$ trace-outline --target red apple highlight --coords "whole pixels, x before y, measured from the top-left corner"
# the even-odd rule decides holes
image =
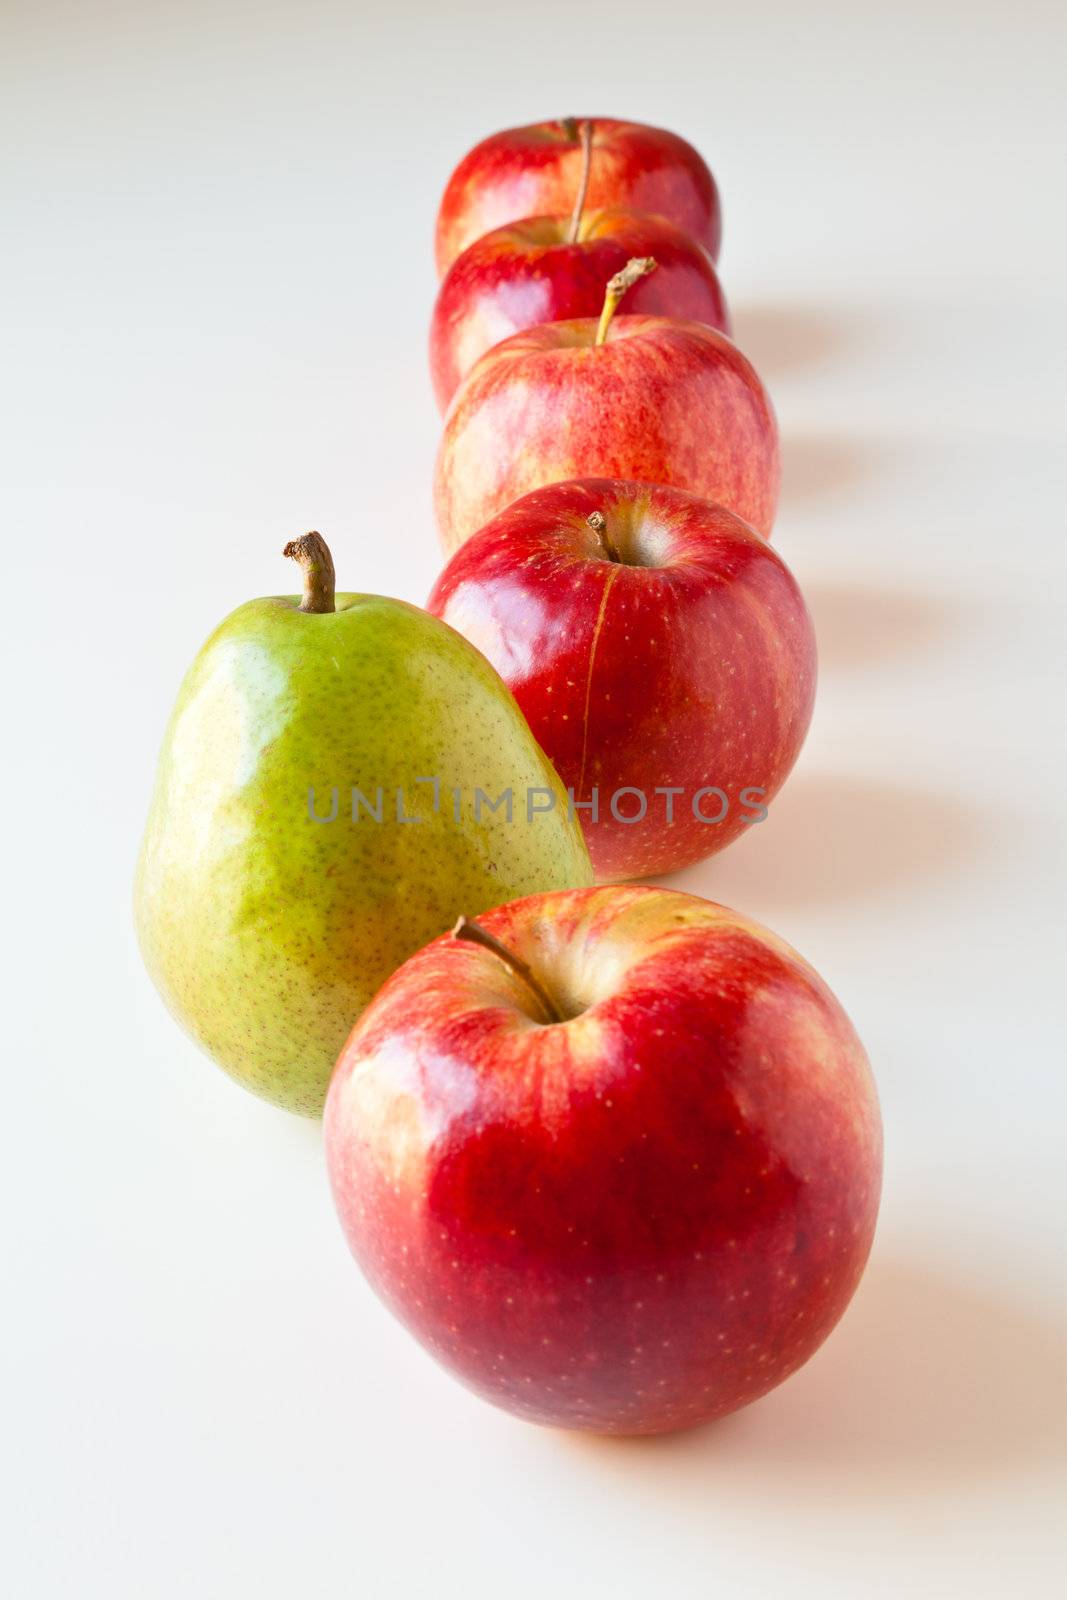
[[[716,260],[721,236],[720,202],[713,177],[699,153],[683,139],[667,131],[638,123],[610,118],[564,119],[504,130],[482,141],[463,158],[448,180],[437,216],[435,252],[440,275],[473,240],[510,222],[534,216],[569,213],[582,176],[582,122],[592,123],[592,166],[587,197],[590,208],[616,207],[665,217],[704,246]]]
[[[381,1298],[440,1362],[483,1397],[536,1422],[611,1433],[653,1433],[705,1422],[759,1398],[803,1364],[832,1330],[857,1286],[871,1244],[880,1192],[881,1142],[876,1095],[863,1049],[839,1003],[811,967],[777,937],[730,910],[672,891],[621,886],[537,896],[496,909],[480,919],[486,944],[446,935],[415,955],[387,982],[355,1028],[331,1080],[325,1115],[326,1152],[333,1193],[351,1248]]]
[[[776,793],[796,761],[811,719],[816,677],[816,645],[810,618],[798,586],[777,552],[730,511],[686,493],[655,485],[588,479],[554,485],[525,496],[500,513],[454,554],[430,594],[427,608],[474,642],[507,682],[535,735],[575,800],[598,881],[659,875],[700,860],[739,837]]]
[[[483,353],[510,335],[540,324],[600,315],[606,282],[634,256],[653,256],[658,269],[635,285],[626,299],[629,313],[670,316],[705,323],[729,335],[730,327],[724,296],[711,259],[704,248],[666,219],[636,215],[623,209],[581,213],[573,238],[571,220],[561,216],[532,217],[497,229],[474,242],[452,263],[440,287],[429,332],[431,373],[439,406],[444,412],[458,384]]]
[[[569,479],[594,476],[672,485],[721,503],[766,536],[772,529],[780,476],[777,427],[771,403],[753,367],[727,337],[704,324],[654,316],[614,316],[614,308],[630,286],[656,267],[654,259],[635,260],[609,281],[601,318],[550,323],[510,337],[483,354],[456,392],[447,416],[435,471],[435,507],[444,549],[450,554],[507,505],[538,487]]]

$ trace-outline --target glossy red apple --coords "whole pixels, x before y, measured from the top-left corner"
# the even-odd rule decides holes
[[[646,262],[636,262],[612,279],[601,320],[580,319],[537,326],[500,342],[479,359],[455,394],[446,419],[436,467],[435,506],[444,549],[450,554],[508,504],[536,488],[576,477],[610,477],[675,486],[723,504],[764,535],[770,534],[776,507],[780,473],[777,427],[771,403],[753,367],[728,338],[705,324],[654,316],[611,316],[615,305]]]
[[[461,380],[484,352],[514,333],[545,323],[600,315],[606,282],[634,256],[653,256],[658,270],[638,282],[627,295],[627,311],[634,314],[663,315],[706,323],[729,335],[730,327],[724,296],[707,250],[666,220],[615,210],[582,213],[576,231],[568,217],[534,217],[499,228],[475,241],[452,263],[440,287],[433,314],[430,336],[431,373],[438,402],[443,412]]]
[[[685,1427],[728,1413],[766,1393],[809,1359],[839,1319],[859,1281],[872,1242],[880,1188],[880,1125],[875,1092],[863,1048],[839,1003],[814,971],[780,939],[737,914],[694,897],[655,888],[617,887],[550,894],[513,902],[479,919],[495,949],[447,935],[415,955],[390,978],[356,1026],[334,1071],[325,1112],[326,1153],[334,1197],[352,1250],[382,1299],[439,1361],[484,1398],[536,1422],[611,1433],[649,1433]]]
[[[664,874],[712,854],[746,831],[780,787],[799,753],[811,716],[816,678],[816,646],[811,620],[796,582],[777,553],[729,510],[675,489],[591,478],[556,484],[525,496],[501,512],[455,553],[432,590],[427,608],[474,642],[505,680],[576,804],[599,881]]]
[[[508,223],[532,216],[570,213],[583,163],[581,131],[583,120],[593,125],[593,161],[587,201],[591,208],[620,207],[633,211],[664,216],[705,246],[716,260],[721,236],[720,202],[714,180],[698,151],[674,133],[638,123],[609,118],[568,118],[504,130],[482,141],[463,158],[448,180],[438,213],[435,250],[438,270],[442,276],[454,259],[478,237]]]

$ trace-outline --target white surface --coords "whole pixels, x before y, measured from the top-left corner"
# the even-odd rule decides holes
[[[4,1591],[13,1596],[495,1596],[1044,1597],[1054,1593],[1053,1511],[1064,1490],[1062,1226],[1064,865],[1062,381],[1067,310],[1062,192],[1062,44],[1053,4],[727,7],[672,3],[595,7],[277,5],[9,4],[3,19],[3,273],[6,610],[5,1185]],[[801,765],[764,828],[680,882],[752,912],[792,940],[835,985],[870,1048],[885,1106],[888,1178],[876,1253],[855,1305],[824,1351],[779,1393],[715,1429],[656,1443],[609,1443],[538,1431],[488,1409],[439,1372],[375,1302],[347,1258],[325,1188],[316,1130],[244,1096],[178,1034],[141,971],[129,925],[128,886],[162,727],[183,670],[214,622],[248,596],[288,589],[280,543],[311,525],[331,538],[343,584],[424,599],[437,565],[428,491],[437,424],[424,363],[434,202],[452,164],[484,132],[538,116],[593,111],[674,125],[707,153],[725,192],[724,274],[740,342],[761,367],[779,405],[787,470],[777,542],[809,594],[823,649],[818,717]]]

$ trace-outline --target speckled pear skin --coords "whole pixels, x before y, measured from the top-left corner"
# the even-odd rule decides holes
[[[135,885],[135,917],[145,963],[171,1012],[197,1043],[240,1083],[279,1106],[315,1117],[321,1113],[330,1072],[354,1022],[382,983],[407,957],[456,922],[525,894],[592,883],[591,868],[578,823],[568,818],[566,794],[504,684],[482,655],[450,627],[411,605],[378,596],[340,594],[332,614],[304,614],[296,597],[257,599],[233,612],[206,643],[184,681],[164,742]],[[494,798],[510,785],[516,798],[513,822],[487,809],[474,821],[474,786]],[[383,820],[351,819],[351,788],[356,785],[373,804],[383,788]],[[526,821],[527,789],[551,790],[556,808]],[[338,788],[337,820],[319,823],[308,815],[311,785],[319,817],[330,817],[332,787]],[[398,822],[394,792],[403,788],[405,813],[418,822]],[[440,807],[434,813],[432,787],[414,780],[440,778]],[[463,792],[461,824],[454,822],[452,787]]]

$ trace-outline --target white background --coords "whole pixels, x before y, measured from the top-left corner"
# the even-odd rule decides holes
[[[1067,263],[1061,166],[1063,40],[1052,3],[754,4],[472,4],[8,4],[2,9],[2,200],[4,680],[4,1293],[2,1556],[10,1596],[220,1596],[709,1597],[1051,1596],[1064,1486],[1062,1202],[1064,1083],[1063,417]],[[250,1099],[178,1034],[141,971],[129,924],[129,884],[159,740],[181,674],[213,624],[247,597],[291,589],[280,545],[312,525],[332,540],[341,585],[424,599],[438,566],[429,487],[437,427],[425,366],[433,210],[452,163],[498,126],[567,113],[627,115],[675,127],[704,150],[725,195],[724,275],[739,337],[776,396],[786,473],[776,542],[809,594],[823,668],[815,725],[797,772],[763,828],[677,882],[753,913],[795,943],[835,986],[869,1047],[884,1101],[888,1175],[876,1253],[854,1306],[825,1349],[782,1391],[717,1427],[661,1441],[611,1442],[537,1430],[485,1407],[439,1372],[377,1304],[347,1257],[325,1186],[317,1129]]]

